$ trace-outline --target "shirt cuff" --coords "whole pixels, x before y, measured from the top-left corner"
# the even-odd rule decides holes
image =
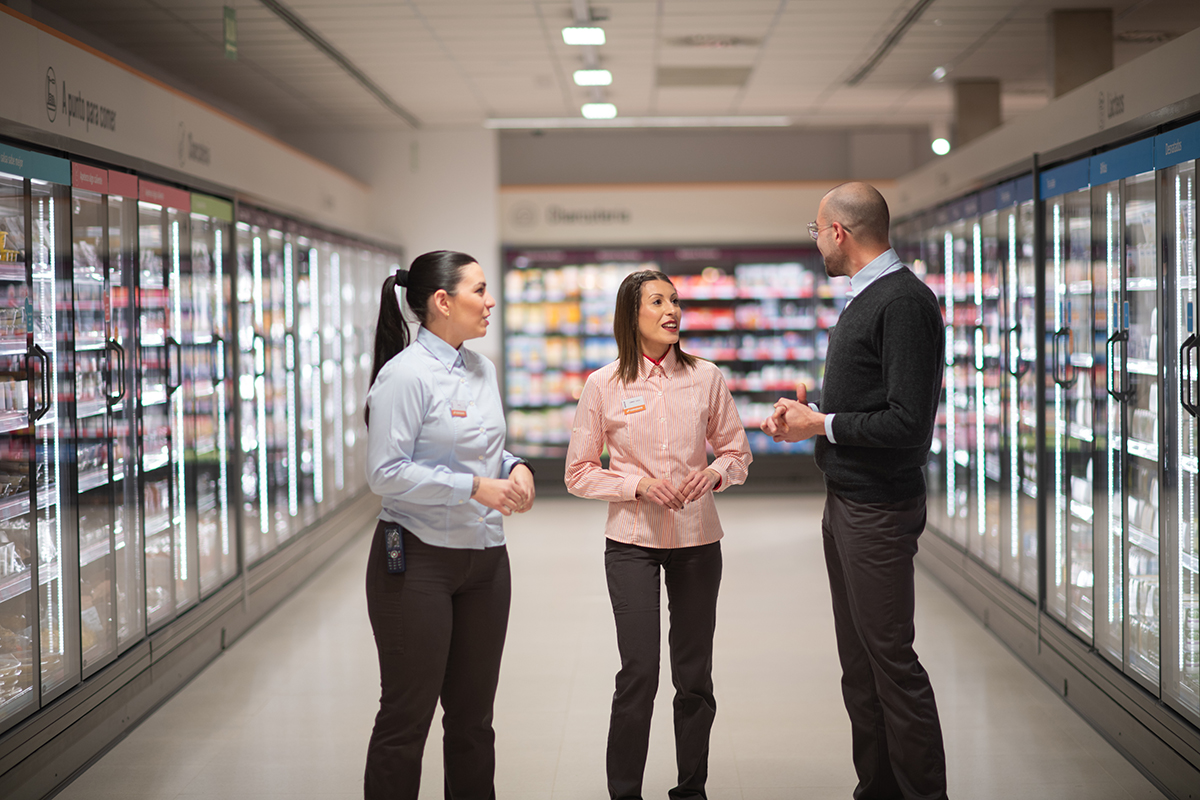
[[[824,420],[825,432],[826,437],[830,443],[837,444],[833,431],[833,424],[836,414],[827,414]]]
[[[475,476],[463,473],[455,473],[453,482],[454,484],[451,498],[454,504],[462,504],[471,498],[473,482]]]
[[[621,495],[624,501],[631,501],[637,499],[637,488],[642,477],[636,476],[629,476],[624,481],[621,488]]]

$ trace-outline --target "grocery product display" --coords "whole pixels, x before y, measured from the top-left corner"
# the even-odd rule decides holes
[[[811,399],[818,399],[828,334],[845,302],[847,279],[828,279],[816,247],[708,248],[563,250],[510,249],[505,253],[505,374],[510,450],[529,457],[561,457],[566,453],[576,401],[589,374],[618,357],[611,324],[617,289],[626,275],[646,268],[670,275],[682,301],[681,342],[686,351],[720,365],[746,427],[754,453],[811,452],[811,442],[777,444],[757,428],[779,396],[792,394],[798,381],[808,385]]]
[[[941,298],[948,328],[944,389],[928,474],[930,526],[1027,597],[1044,602],[1044,614],[1189,721],[1200,724],[1200,642],[1197,635],[1198,426],[1196,168],[1200,152],[1200,121],[1016,177],[902,221],[896,227],[898,245]]]
[[[397,261],[395,254],[279,216],[105,167],[39,156],[0,143],[4,164],[34,165],[23,174],[0,173],[0,405],[0,731],[7,730],[103,670],[305,531],[365,488],[361,403],[369,373],[375,289]]]

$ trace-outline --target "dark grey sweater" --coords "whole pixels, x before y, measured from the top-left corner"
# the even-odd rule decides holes
[[[821,412],[837,414],[833,422],[834,445],[824,436],[816,437],[815,456],[829,491],[854,501],[894,503],[925,493],[924,467],[927,461],[941,392],[945,350],[944,321],[937,301],[931,290],[906,267],[875,280],[845,308],[830,336],[820,406]]]

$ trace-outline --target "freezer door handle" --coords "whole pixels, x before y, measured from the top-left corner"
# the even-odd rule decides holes
[[[214,386],[224,382],[225,378],[225,341],[223,337],[214,334],[212,338],[213,345],[212,368],[212,372],[211,379]]]
[[[1194,366],[1198,343],[1196,333],[1191,333],[1180,348],[1180,365],[1179,369],[1180,381],[1180,402],[1184,409],[1193,417],[1197,417],[1198,412],[1194,388],[1197,376]]]
[[[1063,327],[1054,333],[1052,339],[1052,379],[1061,387],[1068,388],[1074,385],[1077,375],[1073,374],[1068,378],[1067,373],[1069,353],[1070,329]],[[1060,348],[1060,341],[1067,341],[1067,349]],[[1062,374],[1060,378],[1059,369],[1060,363],[1062,367]]]
[[[1116,360],[1116,343],[1122,343],[1122,354],[1129,337],[1128,330],[1116,330],[1108,339],[1106,343],[1106,391],[1114,399],[1120,402],[1127,402],[1132,396],[1132,392],[1124,387],[1119,388],[1114,385],[1114,374],[1124,375],[1124,370],[1119,367]]]
[[[182,383],[182,348],[179,342],[172,337],[167,337],[165,349],[167,361],[167,392],[169,396],[179,389]]]
[[[254,374],[256,378],[266,376],[267,341],[264,336],[256,332],[254,335]]]
[[[126,394],[125,351],[118,341],[114,339],[110,339],[106,344],[106,349],[111,353],[115,353],[117,360],[117,382],[118,390],[115,395],[110,394],[107,399],[110,407],[116,404],[122,400]],[[111,360],[110,363],[110,386],[112,382],[111,379]]]
[[[32,421],[40,420],[50,410],[51,404],[50,396],[49,359],[48,354],[37,344],[33,344],[28,358],[38,360],[42,362],[41,374],[42,396],[42,404],[36,406],[32,413]]]
[[[1009,330],[1009,373],[1019,380],[1027,374],[1032,366],[1030,362],[1021,358],[1020,337],[1023,329],[1020,323],[1016,323]]]

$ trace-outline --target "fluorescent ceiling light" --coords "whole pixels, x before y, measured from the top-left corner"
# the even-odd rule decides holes
[[[698,116],[694,117],[620,117],[613,119],[586,119],[577,117],[559,118],[501,118],[485,120],[484,127],[490,129],[543,130],[547,129],[604,127],[623,128],[760,127],[785,127],[792,124],[791,118],[782,116],[740,116],[708,117]]]
[[[940,66],[934,70],[932,74],[932,78],[936,81],[940,82],[944,80],[947,74],[947,70],[944,67]]]
[[[581,69],[575,71],[573,75],[575,84],[579,86],[609,86],[612,82],[612,76],[610,70],[598,69]]]
[[[937,138],[931,143],[931,147],[934,153],[940,156],[948,154],[951,150],[951,146],[948,140],[944,138]]]
[[[610,103],[587,103],[582,106],[582,113],[583,117],[590,120],[603,119],[614,119],[617,115],[617,110],[614,104]]]
[[[603,28],[594,27],[567,27],[562,29],[562,34],[564,42],[569,45],[604,45],[606,40]]]

